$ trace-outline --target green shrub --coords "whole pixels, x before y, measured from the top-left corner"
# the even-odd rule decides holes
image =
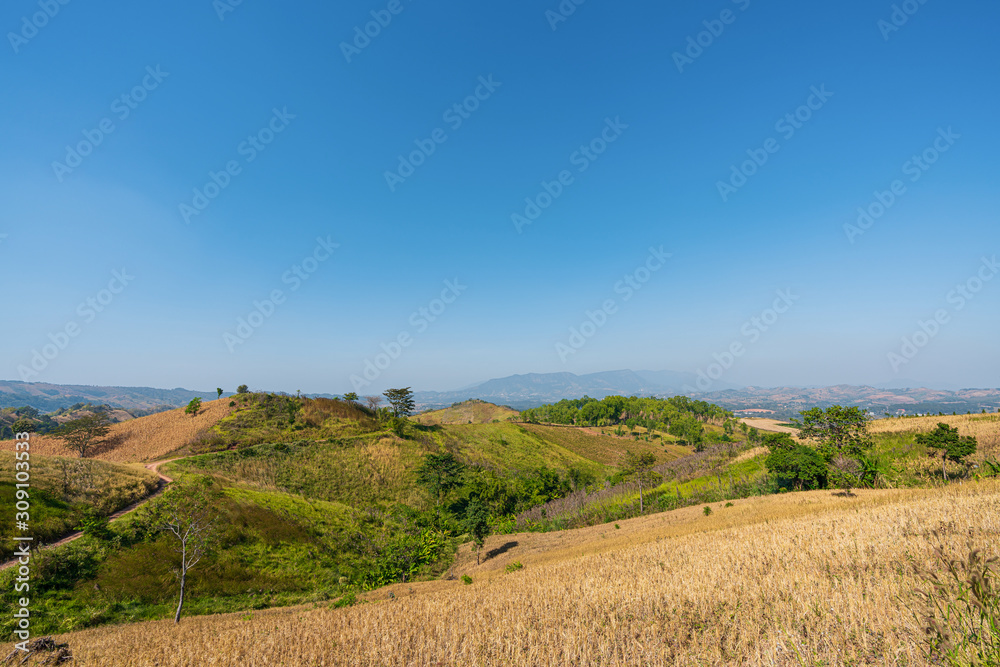
[[[462,575],[461,580],[463,584],[468,585],[472,585],[473,581],[471,577],[467,575]]]
[[[510,573],[523,569],[523,564],[518,561],[514,561],[506,565],[505,572]]]
[[[711,507],[706,505],[703,509],[704,516],[708,516],[712,514],[712,510]]]
[[[331,608],[343,608],[352,606],[357,604],[356,592],[349,592],[341,597],[330,605]]]

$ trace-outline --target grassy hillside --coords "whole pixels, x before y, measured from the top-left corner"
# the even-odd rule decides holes
[[[463,531],[461,519],[473,495],[487,504],[496,531],[513,527],[511,515],[570,492],[575,485],[600,482],[616,473],[618,459],[609,448],[633,446],[633,441],[570,428],[559,428],[556,436],[540,425],[528,428],[509,422],[477,424],[431,424],[379,422],[371,412],[347,402],[250,393],[210,404],[195,418],[181,412],[163,413],[121,424],[114,445],[100,450],[101,457],[126,458],[185,455],[160,469],[181,484],[208,477],[220,494],[218,547],[191,574],[185,613],[204,614],[331,599],[394,582],[436,577],[447,566]],[[145,510],[113,523],[108,533],[90,536],[46,554],[40,561],[40,578],[47,583],[34,592],[40,607],[32,623],[38,633],[169,616],[178,590],[173,571],[175,558],[167,536],[158,532]],[[432,495],[419,484],[416,472],[429,453],[451,452],[464,466],[461,484],[439,509]],[[666,454],[658,443],[657,452],[664,460],[679,453]],[[602,460],[587,458],[586,453],[600,451]],[[7,580],[0,576],[0,588],[8,592]]]
[[[664,459],[652,469],[662,477],[662,481],[644,490],[644,513],[652,513],[695,505],[784,492],[765,467],[768,448],[756,446],[737,430],[731,442],[712,445],[699,452],[690,451],[681,458]],[[956,427],[961,435],[974,435],[979,444],[977,453],[972,457],[972,474],[988,473],[990,469],[977,467],[986,459],[996,460],[1000,454],[1000,414],[879,419],[870,423],[869,428],[874,444],[871,454],[880,471],[877,486],[883,488],[922,487],[942,484],[941,458],[916,441],[916,434],[932,431],[940,421]],[[549,530],[592,525],[625,519],[640,514],[639,486],[632,481],[604,488],[581,490],[519,514],[517,526]],[[798,433],[771,420],[754,420],[755,426],[781,433]],[[960,479],[968,473],[964,465],[949,462],[947,466],[951,480]],[[562,427],[527,425],[531,429],[544,429],[554,434]],[[628,444],[633,448],[650,447],[651,443],[641,440]],[[687,448],[666,444],[682,454]],[[705,425],[708,433],[719,427]],[[583,429],[567,429],[573,435]],[[671,436],[663,434],[664,441]]]
[[[141,467],[115,464],[100,461],[38,456],[33,453],[30,460],[30,518],[31,534],[38,542],[48,543],[75,529],[87,515],[106,516],[146,496],[156,488],[159,480],[157,475]],[[13,452],[0,452],[0,505],[8,510],[0,514],[0,562],[8,560],[13,553],[15,486],[14,478],[15,458]]]
[[[94,451],[92,458],[107,461],[126,463],[154,461],[185,450],[203,438],[210,428],[231,412],[230,398],[203,402],[201,411],[195,416],[185,414],[184,409],[172,410],[113,424],[107,437]],[[61,439],[48,435],[40,435],[31,437],[32,453],[45,456],[76,456],[73,452],[64,447]],[[14,441],[0,441],[0,451],[14,451]]]
[[[938,489],[865,491],[851,499],[820,491],[738,501],[731,508],[715,505],[709,517],[696,507],[573,532],[490,537],[486,547],[500,553],[477,567],[471,553],[463,551],[451,571],[472,577],[472,586],[456,580],[399,585],[372,595],[370,603],[339,610],[323,605],[185,619],[178,628],[166,620],[60,635],[83,664],[107,667],[153,663],[168,667],[196,664],[198,656],[212,655],[217,665],[383,665],[389,655],[393,664],[563,665],[576,664],[708,665],[926,665],[923,628],[912,611],[920,608],[913,592],[930,588],[908,564],[922,565],[948,578],[932,552],[939,538],[946,554],[967,555],[969,541],[995,555],[1000,513],[1000,483],[978,482]]]
[[[477,399],[472,399],[461,403],[457,403],[448,408],[424,412],[413,417],[413,421],[422,424],[478,424],[514,420],[520,415],[517,411],[505,406],[500,406]]]
[[[675,437],[658,432],[649,440],[625,436],[616,436],[611,429],[602,429],[533,424],[524,424],[524,429],[546,440],[557,443],[580,456],[607,466],[616,467],[620,465],[624,451],[631,451],[639,453],[652,452],[660,463],[689,454],[692,450],[688,447],[677,445]],[[636,426],[636,433],[646,433],[645,429]]]

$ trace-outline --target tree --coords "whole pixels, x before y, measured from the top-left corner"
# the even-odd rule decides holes
[[[14,434],[36,432],[35,423],[31,420],[22,418],[17,420],[13,423],[12,428]]]
[[[450,492],[461,485],[465,467],[450,451],[440,454],[428,454],[417,470],[417,481],[422,486],[436,499],[438,528],[440,526],[441,509],[447,497]]]
[[[644,509],[644,502],[643,491],[644,485],[650,485],[661,479],[660,475],[650,470],[656,463],[655,455],[650,452],[638,453],[626,452],[623,470],[624,478],[635,480],[639,483],[640,501],[640,515]]]
[[[241,384],[237,389],[237,394],[244,394],[249,393],[249,389],[247,385],[245,384]]]
[[[353,392],[349,392],[343,395],[344,400],[348,401],[353,403],[358,401],[359,397],[357,393]]]
[[[412,392],[410,387],[402,388],[389,389],[383,393],[392,407],[393,412],[396,417],[404,417],[409,415],[413,412],[415,405]]]
[[[372,412],[377,414],[378,409],[384,397],[377,395],[370,395],[363,398],[365,398],[369,408]]]
[[[873,445],[868,433],[869,415],[860,407],[845,407],[834,405],[824,410],[817,407],[801,412],[803,418],[799,432],[800,436],[815,438],[818,442],[818,451],[828,463],[828,473],[831,481],[835,483],[849,495],[861,470],[861,466],[858,461]]]
[[[218,388],[216,389],[218,397],[216,398],[221,398],[221,397],[223,393],[223,389],[222,388]]]
[[[833,452],[851,456],[867,450],[873,445],[868,434],[869,415],[860,407],[845,407],[834,405],[825,410],[816,407],[800,413],[803,417],[799,435],[804,438],[815,437],[825,447],[832,448]]]
[[[217,532],[218,511],[217,502],[218,496],[209,477],[183,486],[173,485],[160,499],[152,510],[152,522],[160,530],[169,534],[175,544],[175,550],[179,556],[177,573],[180,585],[179,600],[175,615],[175,623],[179,622],[185,597],[187,574],[212,548]]]
[[[771,450],[765,460],[765,465],[781,486],[795,488],[796,490],[824,488],[827,484],[828,466],[826,459],[814,448],[797,443],[787,434],[772,433],[764,436],[764,444]]]
[[[935,430],[925,434],[917,434],[916,439],[917,443],[940,451],[942,459],[942,469],[943,477],[947,481],[946,461],[950,460],[956,463],[960,463],[966,457],[976,452],[977,442],[975,436],[959,436],[958,427],[950,427],[945,423],[939,423]]]
[[[201,408],[202,399],[199,397],[194,397],[189,403],[185,409],[185,413],[192,415],[192,417],[196,416]]]
[[[472,538],[477,555],[477,565],[480,565],[480,551],[485,542],[486,538],[491,534],[491,528],[489,522],[490,517],[488,509],[477,497],[473,497],[470,501],[466,509],[464,528]]]
[[[110,427],[110,421],[105,412],[97,412],[66,423],[52,434],[63,439],[68,448],[78,453],[81,458],[85,457],[87,453],[96,442],[108,434]]]

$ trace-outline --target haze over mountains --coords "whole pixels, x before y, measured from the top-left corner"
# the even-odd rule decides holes
[[[740,387],[715,380],[709,392],[689,391],[698,382],[695,373],[668,371],[633,371],[628,369],[579,375],[567,372],[520,374],[491,379],[462,389],[440,392],[415,390],[414,395],[418,410],[444,407],[473,398],[521,410],[556,401],[587,396],[598,399],[610,395],[660,396],[687,395],[733,410],[760,410],[779,418],[793,417],[800,410],[815,406],[823,407],[835,404],[863,406],[876,414],[959,412],[993,412],[1000,409],[1000,389],[941,389],[922,387],[908,380],[908,387],[838,385],[827,387]],[[110,387],[0,381],[0,407],[31,406],[43,411],[53,411],[79,403],[106,404],[129,411],[150,411],[186,405],[193,397],[215,398],[215,391],[139,387]],[[251,390],[266,391],[273,388],[250,386]],[[337,394],[320,394],[331,398]]]
[[[164,389],[145,387],[121,387],[33,383],[0,380],[0,407],[11,407],[30,406],[45,412],[57,410],[79,403],[106,404],[129,411],[149,411],[168,407],[172,408],[185,405],[193,398],[211,399],[218,398],[215,391],[206,392],[189,390],[180,388]]]

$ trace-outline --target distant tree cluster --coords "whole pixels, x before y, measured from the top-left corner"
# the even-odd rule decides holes
[[[700,447],[705,437],[705,423],[722,425],[731,424],[732,413],[714,404],[681,396],[666,398],[609,396],[600,400],[584,396],[580,399],[569,399],[522,411],[521,416],[526,422],[564,424],[582,426],[614,426],[641,427],[651,430],[666,431],[688,444]]]

